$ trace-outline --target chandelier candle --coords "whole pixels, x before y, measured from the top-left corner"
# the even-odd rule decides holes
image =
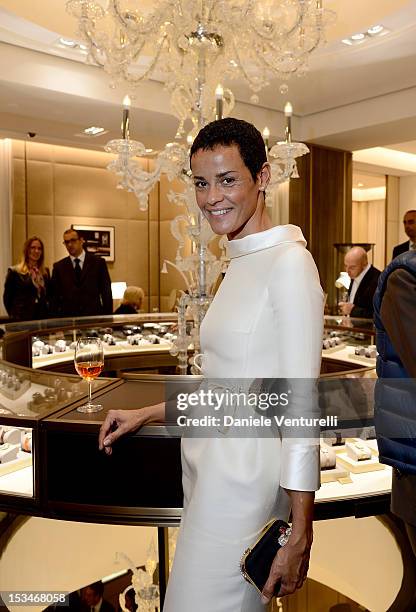
[[[285,136],[286,142],[290,143],[292,141],[291,134],[291,119],[293,112],[293,108],[291,103],[287,102],[285,106],[284,111],[286,119],[286,123]]]
[[[221,84],[218,84],[215,91],[216,105],[216,120],[219,120],[223,118],[223,98],[224,92],[223,88]]]
[[[263,130],[262,134],[266,150],[266,155],[268,154],[269,148],[270,129],[266,126]]]
[[[128,139],[129,137],[129,114],[131,103],[130,96],[126,95],[123,100],[123,109],[122,132],[122,138],[124,139]]]

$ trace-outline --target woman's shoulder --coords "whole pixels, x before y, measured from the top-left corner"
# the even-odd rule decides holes
[[[270,279],[272,283],[278,277],[280,281],[286,280],[295,282],[301,278],[308,278],[312,281],[319,280],[319,276],[316,264],[311,253],[307,249],[304,244],[297,242],[292,242],[280,245],[280,249],[275,249],[275,252],[271,268],[271,275]]]
[[[11,266],[8,269],[8,275],[17,277],[15,276],[24,277],[28,275],[28,274],[22,271],[20,265],[18,264]]]

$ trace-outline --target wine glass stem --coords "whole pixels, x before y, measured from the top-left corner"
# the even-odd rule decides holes
[[[91,405],[92,403],[92,382],[90,379],[88,382],[88,405]]]

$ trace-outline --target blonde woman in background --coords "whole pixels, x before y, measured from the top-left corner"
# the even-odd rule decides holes
[[[3,299],[5,307],[10,317],[14,320],[30,320],[46,318],[48,314],[48,294],[50,278],[49,270],[44,265],[44,243],[38,236],[33,236],[24,242],[22,260],[16,265],[8,269],[5,284]]]
[[[135,314],[141,310],[142,305],[144,298],[144,292],[142,288],[135,286],[128,286],[124,292],[122,303],[120,305],[115,311],[114,314]]]

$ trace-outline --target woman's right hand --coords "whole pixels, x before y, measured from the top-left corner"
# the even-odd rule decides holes
[[[104,450],[107,455],[111,455],[113,443],[124,434],[138,429],[147,423],[154,421],[159,421],[163,420],[164,403],[135,410],[109,410],[99,432],[99,449]]]

